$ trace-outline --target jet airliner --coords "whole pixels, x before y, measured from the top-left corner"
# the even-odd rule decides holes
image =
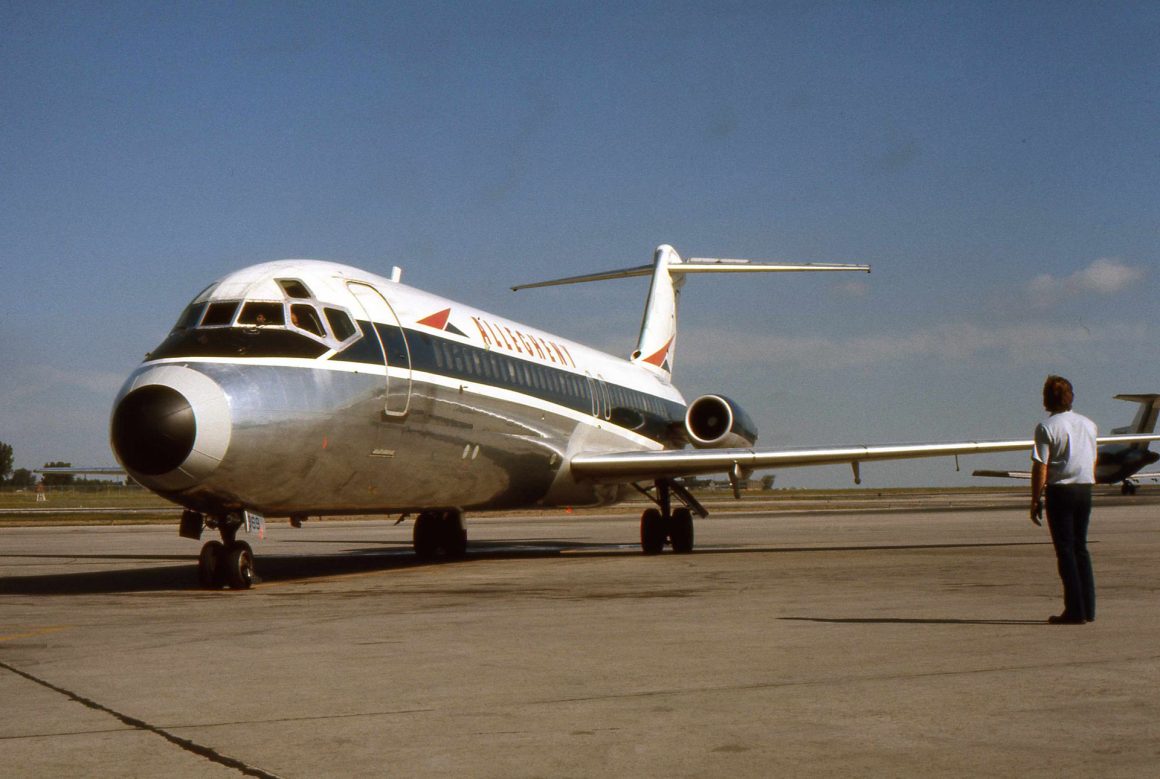
[[[207,528],[221,536],[202,545],[198,575],[206,587],[249,588],[255,580],[253,550],[237,533],[259,527],[266,516],[288,517],[295,526],[308,516],[414,513],[413,546],[419,557],[462,557],[468,548],[464,513],[473,510],[610,504],[638,490],[655,503],[640,516],[640,545],[645,554],[694,549],[693,515],[708,515],[678,477],[724,472],[736,483],[755,469],[849,463],[857,482],[862,461],[1029,449],[1031,440],[791,449],[757,448],[757,428],[737,402],[718,392],[686,401],[671,381],[676,349],[678,292],[690,274],[768,272],[869,272],[869,266],[681,258],[672,247],[661,245],[648,265],[545,282],[533,286],[646,276],[652,278],[637,346],[627,359],[602,353],[579,343],[403,284],[400,271],[388,278],[330,261],[286,260],[255,265],[221,277],[192,299],[164,341],[130,374],[114,401],[109,434],[116,459],[135,481],[185,508],[178,532],[198,540]],[[1133,442],[1160,438],[1130,434],[1100,441]]]
[[[1142,472],[1143,468],[1160,461],[1160,453],[1149,450],[1149,443],[1145,442],[1104,444],[1098,451],[1096,474],[1096,482],[1100,484],[1121,484],[1121,492],[1125,495],[1134,495],[1140,481],[1160,482],[1160,472]],[[1160,408],[1160,394],[1119,394],[1114,398],[1139,404],[1136,415],[1130,425],[1113,429],[1112,434],[1152,433],[1155,429]],[[1018,471],[981,469],[973,471],[973,476],[1031,480],[1031,471]]]

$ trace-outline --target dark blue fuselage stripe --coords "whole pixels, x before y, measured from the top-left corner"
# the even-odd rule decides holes
[[[389,365],[406,365],[409,346],[410,364],[414,370],[514,391],[587,414],[593,411],[593,389],[602,393],[601,405],[609,408],[609,421],[655,440],[665,441],[671,438],[671,426],[683,421],[685,408],[682,404],[620,385],[604,382],[602,387],[594,388],[595,382],[572,372],[515,358],[511,356],[427,333],[411,330],[406,331],[406,341],[400,327],[374,323],[379,339],[369,338],[371,323],[359,320],[364,338],[330,359],[378,365],[384,364],[379,340],[386,346]]]

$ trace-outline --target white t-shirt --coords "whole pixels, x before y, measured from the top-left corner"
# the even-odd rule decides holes
[[[1036,426],[1032,461],[1048,465],[1047,484],[1091,484],[1095,482],[1094,467],[1097,451],[1097,427],[1090,419],[1072,411],[1065,411],[1053,415]]]

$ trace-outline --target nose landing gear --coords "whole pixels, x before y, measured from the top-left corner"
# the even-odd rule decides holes
[[[202,547],[198,560],[198,578],[201,585],[208,589],[220,589],[224,586],[234,589],[249,589],[259,581],[255,572],[253,551],[248,542],[236,540],[237,530],[246,522],[242,516],[235,514],[211,517],[204,517],[197,512],[187,511],[183,514],[181,525],[181,535],[185,537],[200,538],[202,526],[220,531],[222,541],[211,540]]]

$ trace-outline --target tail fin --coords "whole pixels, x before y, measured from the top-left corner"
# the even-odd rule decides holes
[[[1155,429],[1160,411],[1160,394],[1117,394],[1115,399],[1138,403],[1139,407],[1131,425],[1114,429],[1112,434],[1153,433]],[[1133,445],[1133,447],[1147,448],[1147,443]]]
[[[682,265],[683,261],[675,250],[669,245],[660,245],[654,253],[653,277],[645,307],[638,342],[631,356],[632,362],[649,366],[671,376],[676,335],[677,313],[680,290],[684,283],[684,274],[675,273],[676,266]]]
[[[667,244],[656,247],[653,264],[624,269],[514,286],[512,290],[648,275],[653,275],[637,345],[631,356],[632,362],[662,374],[666,379],[671,376],[676,335],[677,310],[680,291],[686,274],[695,273],[750,272],[837,271],[871,271],[868,265],[824,263],[773,263],[741,259],[723,259],[691,258],[685,262],[673,248]]]

